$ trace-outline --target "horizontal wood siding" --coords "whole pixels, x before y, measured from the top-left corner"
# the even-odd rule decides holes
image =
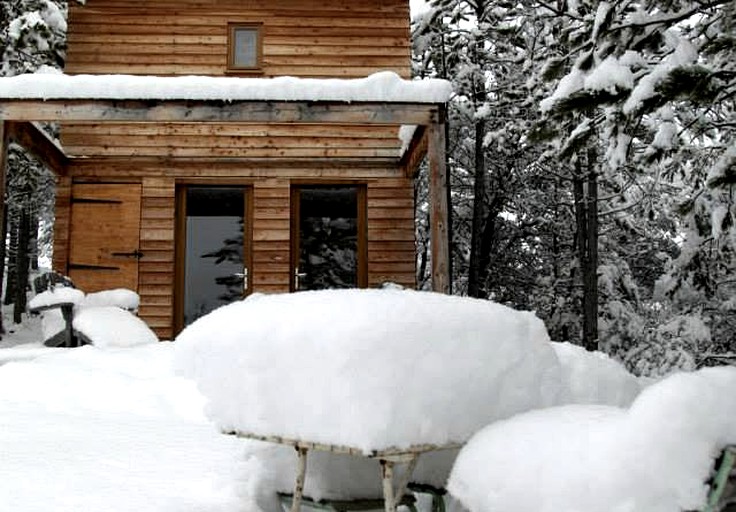
[[[276,292],[288,292],[290,283],[290,179],[266,179],[256,181],[254,185],[253,202],[253,290],[257,292],[269,293]]]
[[[382,70],[392,70],[409,79],[411,71],[408,0],[323,0],[250,1],[246,0],[89,0],[84,6],[70,2],[66,73],[181,75],[227,75],[227,31],[229,22],[262,22],[263,60],[262,72],[247,74],[256,77],[292,76],[357,78]],[[397,127],[365,126],[273,125],[160,124],[140,125],[118,124],[63,124],[60,140],[70,156],[217,158],[399,158],[400,146]]]
[[[52,264],[54,270],[65,275],[68,273],[69,245],[71,206],[71,187],[72,181],[69,176],[56,177],[55,202],[54,234]]]
[[[416,285],[415,257],[413,180],[401,177],[378,180],[369,184],[367,191],[368,221],[368,287],[377,287],[388,281],[413,289]]]
[[[343,77],[363,77],[380,70],[392,70],[407,78],[410,74],[409,6],[408,0],[349,0],[286,0],[277,2],[238,0],[87,0],[85,7],[70,1],[67,73],[116,73],[170,75],[225,75],[227,59],[227,22],[262,22],[263,52],[263,71],[256,76]]]
[[[62,143],[67,153],[72,156],[141,157],[292,158],[398,158],[401,145],[396,127],[386,126],[330,126],[307,124],[244,125],[240,124],[219,125],[206,123],[198,124],[138,124],[107,123],[103,124],[90,124],[62,125]]]
[[[175,243],[174,239],[175,227],[175,179],[170,178],[143,178],[142,183],[140,249],[143,254],[139,264],[139,293],[141,298],[140,315],[161,339],[171,339],[173,335],[174,255]]]
[[[68,178],[59,183],[54,264],[62,270],[68,258],[68,197],[71,179],[77,182],[138,182],[142,184],[139,275],[140,315],[163,340],[174,336],[176,184],[207,183],[252,186],[253,229],[251,283],[253,292],[288,292],[290,280],[290,192],[293,183],[353,183],[367,185],[368,285],[376,287],[387,281],[414,287],[413,185],[398,166],[400,144],[397,126],[329,126],[313,124],[216,124],[210,123],[128,124],[124,123],[88,124],[63,124],[60,137],[68,155],[89,157],[71,161]],[[226,76],[228,22],[262,22],[263,72],[246,74],[258,77],[282,76],[358,78],[383,70],[393,70],[408,79],[411,74],[408,0],[88,0],[85,6],[70,1],[67,73],[185,75]]]
[[[264,293],[288,292],[290,279],[290,192],[292,184],[313,183],[365,184],[367,189],[368,285],[375,288],[386,282],[393,282],[409,287],[415,286],[415,270],[413,195],[413,181],[402,176],[398,168],[364,169],[340,168],[237,168],[214,164],[201,168],[184,165],[179,167],[170,163],[150,163],[143,167],[135,166],[135,173],[142,174],[140,249],[143,253],[139,268],[140,315],[162,339],[170,339],[173,335],[175,276],[175,191],[177,183],[209,183],[251,185],[253,190],[252,291]],[[77,182],[131,180],[130,172],[123,172],[125,162],[72,162],[69,175]],[[57,215],[56,236],[63,236],[63,198],[70,185],[62,185],[59,190],[62,197]],[[66,249],[63,244],[55,247],[55,268],[64,269]]]

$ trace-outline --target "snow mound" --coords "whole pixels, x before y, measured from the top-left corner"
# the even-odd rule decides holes
[[[79,306],[86,307],[117,306],[117,307],[133,311],[138,309],[140,301],[139,295],[135,292],[131,290],[123,288],[116,288],[87,294],[81,302]]]
[[[579,404],[603,404],[624,407],[629,406],[640,392],[643,386],[643,381],[627,371],[625,367],[600,351],[590,352],[579,346],[568,343],[552,342],[553,347],[562,367],[562,384],[563,392],[560,398],[560,403]]]
[[[52,289],[45,291],[34,296],[28,303],[28,308],[32,310],[34,309],[52,306],[65,303],[78,304],[82,302],[85,296],[83,291],[74,288],[66,287],[56,287]]]
[[[127,347],[158,342],[158,338],[145,322],[130,312],[115,306],[103,306],[101,307],[83,307],[76,310],[73,319],[73,326],[75,330],[82,334],[94,345],[100,347]]]
[[[353,447],[365,451],[422,444],[443,444],[466,441],[475,431],[491,422],[527,410],[557,403],[561,371],[542,321],[529,312],[521,312],[487,301],[405,290],[332,290],[278,295],[259,295],[218,309],[191,324],[177,338],[177,366],[184,375],[194,378],[208,401],[207,413],[222,430],[284,437]]]
[[[736,368],[724,367],[672,375],[644,390],[628,409],[596,405],[571,405],[529,412],[491,425],[476,434],[460,452],[447,487],[470,511],[511,510],[522,512],[584,511],[589,512],[676,512],[699,509],[705,505],[707,490],[705,483],[715,456],[727,444],[736,444]]]
[[[123,349],[102,349],[89,345],[70,350],[46,350],[45,354],[31,360],[10,362],[0,367],[0,408],[12,404],[35,405],[50,411],[79,416],[91,412],[96,416],[106,415],[169,419],[177,418],[201,424],[208,423],[202,411],[204,400],[191,380],[175,376],[172,367],[173,343],[158,343]],[[95,437],[86,431],[80,437]]]

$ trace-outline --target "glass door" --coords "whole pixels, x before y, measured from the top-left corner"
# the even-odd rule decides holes
[[[292,291],[313,290],[339,288],[365,287],[367,280],[365,258],[366,249],[365,230],[365,188],[361,186],[300,186],[292,189]]]
[[[180,262],[178,321],[180,328],[221,306],[240,299],[249,292],[249,222],[247,212],[249,192],[248,187],[186,186],[179,191],[180,226],[179,231],[180,242],[179,246]]]

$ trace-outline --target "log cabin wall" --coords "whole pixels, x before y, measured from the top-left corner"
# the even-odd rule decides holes
[[[396,126],[359,126],[220,124],[144,124],[63,124],[60,137],[67,154],[73,157],[68,177],[61,178],[58,189],[54,263],[62,271],[68,265],[71,183],[140,183],[142,189],[138,282],[141,299],[140,316],[165,340],[174,334],[176,231],[176,187],[190,183],[235,184],[252,186],[252,292],[285,292],[290,290],[290,195],[293,184],[361,184],[366,186],[368,287],[388,281],[415,287],[413,185],[397,165],[347,164],[348,159],[396,159],[400,148]],[[188,0],[89,0],[84,7],[70,2],[69,43],[66,73],[185,75],[227,75],[227,22],[262,22],[263,62],[262,72],[246,76],[363,77],[380,70],[393,70],[407,79],[410,75],[410,57],[408,0],[288,0],[284,1]],[[335,158],[335,163],[294,165],[294,160]],[[237,158],[251,159],[239,164]]]

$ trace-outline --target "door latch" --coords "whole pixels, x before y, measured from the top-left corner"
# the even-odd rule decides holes
[[[297,267],[296,266],[294,275],[295,291],[299,291],[300,287],[300,279],[307,277],[307,273],[301,272],[299,272],[299,268]]]
[[[248,268],[244,267],[242,273],[236,273],[232,275],[236,277],[242,278],[243,282],[243,294],[244,296],[247,291],[249,282],[248,281]]]
[[[138,259],[142,258],[144,254],[138,249],[135,250],[131,252],[113,252],[110,254],[114,257],[133,257]]]

